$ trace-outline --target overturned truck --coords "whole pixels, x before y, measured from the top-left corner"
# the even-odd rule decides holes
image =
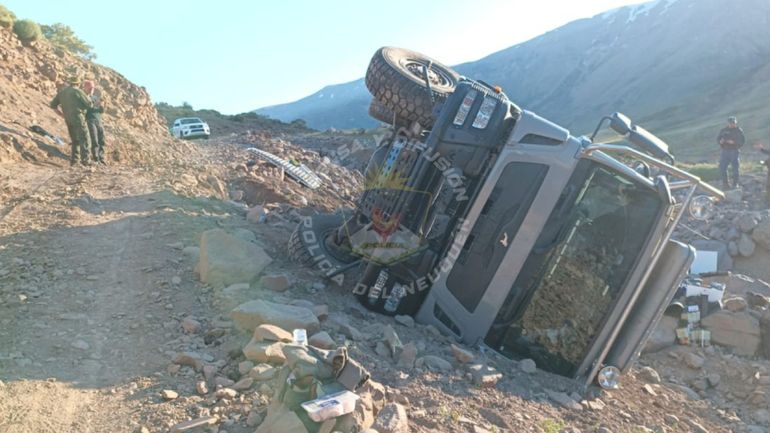
[[[391,125],[393,134],[376,149],[365,172],[365,187],[355,209],[310,217],[300,224],[288,243],[293,259],[323,269],[330,278],[355,275],[354,294],[366,308],[387,315],[409,314],[470,345],[484,345],[512,358],[532,358],[541,369],[575,379],[586,386],[598,379],[608,382],[631,365],[693,261],[694,249],[669,238],[685,210],[701,212],[713,199],[695,195],[699,189],[718,199],[722,193],[676,167],[665,143],[618,112],[601,120],[592,137],[574,137],[565,129],[514,104],[499,87],[459,76],[455,71],[422,54],[386,46],[375,53],[366,75],[366,85],[374,96],[369,114]],[[629,145],[594,143],[597,134],[606,124]]]

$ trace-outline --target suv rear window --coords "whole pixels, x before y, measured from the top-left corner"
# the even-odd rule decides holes
[[[557,204],[520,272],[486,339],[486,343],[509,356],[534,359],[542,369],[566,376],[573,376],[605,322],[636,263],[657,220],[662,203],[654,190],[634,182],[591,161],[581,161]]]

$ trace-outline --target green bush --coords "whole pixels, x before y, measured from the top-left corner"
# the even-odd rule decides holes
[[[73,54],[81,57],[87,60],[92,60],[97,57],[93,52],[93,47],[89,45],[79,38],[69,26],[61,23],[56,23],[51,25],[42,25],[41,28],[43,34],[53,45],[63,49]]]
[[[13,27],[14,22],[16,18],[14,14],[4,6],[0,5],[0,27],[11,28]]]
[[[42,32],[40,26],[36,23],[30,20],[18,20],[13,25],[13,31],[22,42],[30,42],[38,40],[43,37]]]

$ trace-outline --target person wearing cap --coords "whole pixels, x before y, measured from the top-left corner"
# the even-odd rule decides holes
[[[95,87],[94,81],[89,80],[83,81],[82,89],[90,99],[93,107],[86,111],[86,121],[90,137],[91,149],[91,156],[94,162],[105,164],[104,155],[104,132],[101,115],[104,111],[101,90]]]
[[[87,110],[92,108],[92,103],[86,94],[78,87],[80,80],[78,76],[71,76],[67,81],[67,85],[60,90],[50,103],[50,107],[54,109],[64,117],[71,140],[71,146],[70,165],[78,164],[78,159],[82,165],[89,165],[90,139],[86,123],[85,116]]]
[[[745,136],[743,130],[738,125],[736,117],[728,117],[728,125],[721,130],[717,138],[717,141],[721,149],[719,168],[724,189],[735,188],[739,187],[739,177],[740,149],[745,143]],[[728,167],[732,168],[731,169],[732,186],[728,180]]]

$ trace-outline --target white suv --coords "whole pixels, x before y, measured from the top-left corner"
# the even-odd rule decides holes
[[[174,136],[181,139],[196,138],[202,137],[208,139],[210,135],[210,130],[208,124],[200,119],[195,117],[190,117],[186,118],[179,118],[174,121],[171,131]]]

